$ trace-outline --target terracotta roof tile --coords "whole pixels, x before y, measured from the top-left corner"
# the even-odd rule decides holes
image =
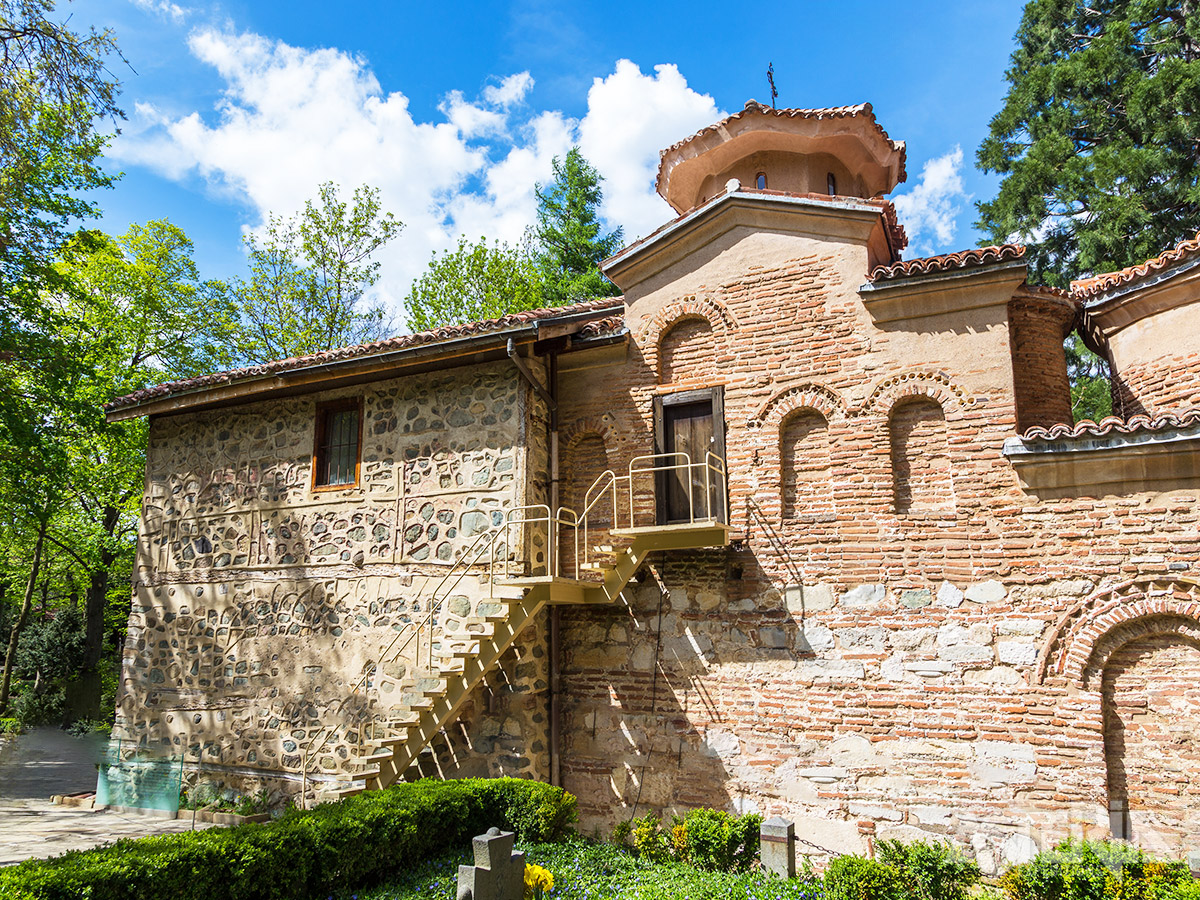
[[[1111,289],[1133,283],[1149,277],[1175,264],[1192,258],[1200,254],[1200,233],[1193,237],[1183,241],[1154,258],[1135,266],[1074,281],[1071,285],[1073,295],[1080,300],[1092,298]]]
[[[894,142],[876,120],[870,103],[839,107],[806,109],[790,108],[778,109],[750,99],[742,110],[701,129],[661,151],[660,159],[708,133],[721,130],[730,123],[751,113],[775,116],[781,118],[825,119],[863,117],[869,120],[876,128],[883,139],[900,151],[899,183],[906,181],[906,152],[903,142]],[[662,170],[661,164],[655,184],[656,191],[661,186]]]
[[[966,250],[953,253],[902,261],[886,266],[878,266],[870,273],[869,281],[878,282],[927,275],[1021,259],[1025,253],[1025,247],[1020,245],[1005,244],[996,246]]]
[[[1048,427],[1036,426],[1028,429],[1021,437],[1025,441],[1072,439],[1103,437],[1112,434],[1131,435],[1137,433],[1152,432],[1193,427],[1200,424],[1200,408],[1192,408],[1180,413],[1165,414],[1155,417],[1147,415],[1137,415],[1125,420],[1113,415],[1102,419],[1099,423],[1086,419],[1072,425],[1058,424]]]
[[[319,364],[348,360],[425,345],[431,345],[460,338],[500,331],[536,322],[543,319],[584,312],[607,310],[623,303],[621,297],[605,297],[566,306],[523,311],[492,319],[453,325],[365,344],[347,347],[164,383],[122,396],[105,405],[105,411],[122,409],[176,393],[225,384],[249,378],[264,377]],[[603,321],[623,316],[611,316]]]

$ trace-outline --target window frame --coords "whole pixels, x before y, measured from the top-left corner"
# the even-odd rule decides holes
[[[728,517],[728,491],[729,471],[726,447],[726,425],[724,411],[724,385],[714,385],[710,387],[654,395],[653,403],[654,454],[665,454],[666,437],[664,409],[674,406],[690,405],[707,401],[711,403],[713,424],[713,453],[721,459],[725,466],[725,484],[721,499],[723,518]],[[668,503],[667,472],[661,471],[655,475],[655,505],[656,525],[670,525]]]
[[[312,473],[311,480],[311,491],[322,492],[353,489],[360,485],[361,475],[362,442],[363,424],[363,397],[350,397],[318,403],[315,408],[314,441],[311,462]],[[325,442],[326,432],[330,414],[353,409],[357,414],[357,431],[355,442],[354,481],[337,484],[324,484],[318,482],[319,473],[323,467],[322,447]]]

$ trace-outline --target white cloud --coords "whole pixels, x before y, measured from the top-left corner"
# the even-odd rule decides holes
[[[210,27],[193,31],[188,46],[195,57],[213,68],[225,84],[216,108],[171,118],[146,103],[137,103],[131,125],[114,143],[111,154],[122,163],[147,166],[174,181],[199,173],[213,191],[249,205],[259,216],[249,227],[260,226],[270,211],[284,216],[299,210],[324,180],[338,182],[346,193],[364,182],[380,189],[382,204],[407,226],[382,256],[381,298],[397,311],[412,279],[423,271],[432,252],[452,246],[460,235],[516,241],[535,220],[534,184],[551,178],[551,161],[577,144],[605,178],[602,214],[610,227],[623,226],[628,240],[654,229],[674,215],[653,192],[658,150],[720,116],[713,100],[690,89],[676,67],[666,64],[649,76],[624,59],[607,78],[595,80],[588,94],[588,113],[579,121],[554,110],[536,112],[523,105],[535,82],[525,71],[486,86],[476,101],[455,90],[442,97],[439,122],[416,121],[402,92],[385,93],[364,60],[333,48],[301,49],[251,33],[238,34]]]
[[[965,192],[961,172],[964,153],[959,145],[948,153],[926,162],[922,169],[920,182],[910,191],[892,197],[900,220],[905,227],[910,240],[909,256],[918,256],[946,250],[957,231],[957,218],[964,202],[970,199]]]
[[[505,107],[510,106],[522,101],[535,84],[530,72],[526,71],[511,75],[501,80],[500,85],[489,85],[484,88],[483,93],[484,100],[491,105]]]
[[[675,216],[673,210],[650,187],[656,174],[660,150],[724,116],[711,97],[691,90],[675,65],[656,65],[654,76],[645,76],[631,60],[619,60],[613,74],[603,79],[595,79],[588,95],[588,112],[579,129],[581,153],[605,176],[603,210],[608,220],[623,225],[627,241],[645,235]]]
[[[188,15],[190,11],[169,0],[130,0],[137,7],[145,11],[160,14],[169,18],[176,22],[180,22]]]

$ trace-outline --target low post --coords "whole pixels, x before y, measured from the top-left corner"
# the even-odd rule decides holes
[[[785,878],[794,878],[796,873],[795,853],[796,841],[794,823],[779,816],[773,816],[763,822],[760,828],[760,853],[761,863],[764,869]]]
[[[503,832],[493,826],[485,835],[473,837],[474,866],[459,866],[456,900],[523,900],[525,857],[524,852],[514,852],[515,833]]]

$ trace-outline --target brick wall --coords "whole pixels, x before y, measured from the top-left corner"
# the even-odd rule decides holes
[[[1069,834],[1103,836],[1108,827],[1103,699],[1099,690],[1051,669],[1044,647],[1080,654],[1076,630],[1097,627],[1092,612],[1113,607],[1139,611],[1169,574],[1199,615],[1194,580],[1200,558],[1200,504],[1192,493],[1068,498],[1043,502],[1023,493],[1000,448],[1017,427],[1020,377],[1014,385],[1007,298],[955,337],[971,349],[953,354],[952,324],[876,329],[838,271],[839,257],[818,252],[686,290],[646,311],[633,299],[629,356],[606,367],[563,363],[563,421],[609,421],[608,460],[616,468],[651,446],[653,393],[716,384],[724,386],[732,521],[740,542],[727,549],[658,555],[654,560],[671,591],[664,603],[651,580],[632,585],[617,608],[563,610],[564,784],[579,795],[585,828],[605,829],[630,813],[711,805],[795,816],[803,836],[831,849],[863,851],[859,820],[871,820],[883,837],[950,836],[991,872]],[[660,338],[699,313],[711,328],[711,363],[683,370],[671,348],[670,383],[659,381]],[[907,466],[908,494],[928,498],[903,512],[896,509],[897,461]],[[1047,400],[1038,416],[1060,417]]]
[[[1157,416],[1200,408],[1200,352],[1173,354],[1147,363],[1125,366],[1117,374],[1117,403],[1126,416],[1141,414]]]

